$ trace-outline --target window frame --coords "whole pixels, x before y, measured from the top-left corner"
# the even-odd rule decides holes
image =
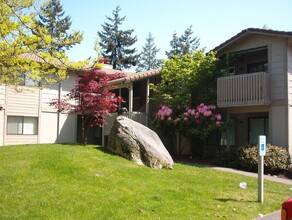
[[[256,139],[256,143],[253,143],[251,139],[251,120],[263,120],[263,127],[264,125],[263,129],[264,131],[262,135],[265,135],[267,138],[267,143],[269,140],[269,117],[267,116],[263,116],[261,117],[249,117],[248,120],[248,144],[257,144],[258,141]]]
[[[21,116],[9,115],[7,116],[6,131],[6,135],[38,135],[38,131],[39,127],[38,122],[39,124],[39,119],[38,117],[30,116]],[[19,124],[21,125],[21,133],[19,132],[9,132],[9,118],[19,118],[21,119]],[[36,127],[33,129],[33,133],[31,134],[26,133],[25,130],[26,130],[25,127],[26,122],[25,121],[26,118],[31,118],[35,119],[35,123],[32,124]],[[19,130],[18,128],[17,130]]]

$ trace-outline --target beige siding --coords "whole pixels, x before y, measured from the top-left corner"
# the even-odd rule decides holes
[[[288,120],[288,132],[287,130],[288,136],[288,147],[287,145],[289,153],[291,156],[292,154],[292,108],[291,104],[288,108],[288,115],[289,113]]]
[[[40,132],[41,130],[40,137],[40,143],[56,143],[57,141],[57,127],[58,129],[57,122],[58,124],[57,117],[58,113],[41,112],[43,113],[41,113],[40,128]]]
[[[269,114],[269,120],[270,128],[269,126],[270,137],[271,143],[275,145],[286,147],[288,147],[288,137],[287,139],[288,133],[287,129],[288,127],[288,122],[287,107],[285,106],[271,106],[271,108]]]
[[[55,107],[51,106],[50,107],[50,103],[55,99],[58,99],[58,88],[52,89],[54,88],[44,88],[46,89],[42,89],[42,111],[47,112],[55,112],[58,110]]]
[[[73,88],[76,83],[76,80],[77,76],[75,75],[69,75],[68,79],[67,79],[63,81],[62,82],[62,91],[63,91],[67,92]]]
[[[55,143],[58,141],[61,143],[76,142],[77,138],[77,119],[75,115],[60,114],[60,118],[54,107],[50,106],[51,100],[59,98],[59,83],[55,84],[49,85],[43,89],[24,87],[11,87],[3,85],[0,85],[0,106],[4,107],[4,111],[0,111],[0,129],[0,145],[28,144],[45,143]],[[11,115],[18,116],[29,116],[38,117],[39,120],[38,135],[6,135],[6,118]],[[65,95],[72,89],[75,82],[76,75],[72,75],[61,83],[62,92],[61,93],[61,97]],[[59,126],[59,139],[58,136],[58,124]]]
[[[59,143],[73,143],[77,142],[77,115],[75,114],[70,115],[64,114],[60,114],[60,122],[59,120],[60,125],[59,138]]]
[[[3,111],[0,111],[0,125],[3,125],[1,126],[0,127],[0,146],[4,145],[4,137],[5,121],[5,110],[1,110]]]
[[[270,71],[271,77],[271,98],[272,104],[275,103],[285,104],[287,97],[287,64],[286,59],[287,61],[287,42],[284,38],[282,41],[278,40],[278,41],[274,40],[274,41],[270,48],[269,73]]]
[[[6,86],[4,85],[0,85],[0,104],[3,108],[5,104],[6,89]]]
[[[287,81],[288,91],[288,102],[291,106],[292,104],[292,41],[291,39],[288,43],[287,60],[287,70],[288,74],[287,77],[288,83]]]
[[[287,99],[287,85],[286,81],[287,69],[287,39],[278,37],[259,35],[252,35],[252,37],[248,37],[244,38],[235,45],[232,45],[221,51],[218,55],[233,52],[240,51],[267,46],[268,48],[268,72],[270,73],[271,91],[271,100],[272,104],[284,104]]]
[[[38,135],[6,135],[4,145],[11,145],[28,144],[36,144],[38,141]]]
[[[7,88],[6,93],[6,114],[8,115],[29,116],[35,116],[37,117],[39,113],[39,105],[40,93],[38,89],[30,88],[26,88],[20,87],[20,89],[10,88],[12,87],[5,87]]]

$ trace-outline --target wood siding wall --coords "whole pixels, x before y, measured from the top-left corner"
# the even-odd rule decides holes
[[[5,109],[1,111],[0,120],[2,126],[0,130],[0,145],[28,144],[45,143],[54,143],[58,142],[61,143],[76,142],[77,138],[77,122],[76,115],[59,114],[55,108],[49,105],[52,99],[57,99],[59,96],[59,84],[55,84],[47,87],[48,88],[41,89],[25,87],[10,87],[4,85],[0,86],[0,105]],[[7,119],[8,116],[19,116],[38,117],[38,135],[6,135]],[[61,96],[64,96],[73,86],[75,82],[74,75],[61,83]]]
[[[256,34],[252,34],[241,39],[234,44],[227,47],[218,54],[220,56],[227,53],[248,50],[253,48],[268,47],[268,71],[270,78],[270,93],[271,101],[269,106],[268,104],[269,120],[269,134],[271,143],[288,148],[291,155],[292,151],[292,140],[291,142],[292,122],[291,116],[292,110],[292,71],[292,41],[284,37],[279,37]]]

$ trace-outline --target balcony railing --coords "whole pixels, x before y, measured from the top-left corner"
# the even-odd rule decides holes
[[[253,73],[223,77],[217,79],[217,103],[218,107],[231,107],[241,106],[264,105],[268,105],[270,102],[270,87],[269,74],[264,72]]]
[[[146,125],[147,115],[145,112],[130,112],[125,115],[130,118],[135,121],[136,121],[144,125]],[[110,131],[111,128],[114,122],[117,117],[117,113],[112,113],[112,115],[108,117],[107,116],[106,122],[108,123],[104,125],[104,135],[109,135]]]

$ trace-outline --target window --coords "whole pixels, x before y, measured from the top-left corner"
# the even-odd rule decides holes
[[[230,122],[231,127],[230,125],[229,129],[229,144],[232,146],[236,145],[235,144],[235,119],[231,119],[229,120]],[[227,137],[227,131],[223,131],[225,130],[221,131],[221,134],[220,145],[227,145],[227,140],[228,142]]]
[[[38,119],[37,117],[33,117],[15,116],[8,116],[7,119],[7,134],[10,135],[18,134],[23,135],[36,135],[38,132]]]
[[[268,136],[269,130],[268,132],[269,124],[269,119],[267,118],[249,118],[248,123],[249,121],[249,144],[257,144],[258,142],[258,136],[261,135],[266,135],[267,137],[267,142],[269,138]]]
[[[23,72],[20,78],[20,84],[21,86],[36,87],[40,86],[40,82],[32,79],[30,76],[30,72]]]
[[[268,63],[266,62],[258,62],[260,63],[255,63],[249,64],[247,65],[247,69],[248,73],[264,72],[268,72]]]

